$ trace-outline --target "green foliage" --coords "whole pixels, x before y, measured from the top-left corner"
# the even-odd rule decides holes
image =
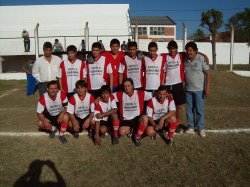
[[[248,45],[250,45],[250,8],[246,8],[244,11],[240,12],[239,12],[234,15],[229,19],[227,25],[226,23],[226,28],[227,30],[231,30],[231,28],[230,24],[232,23],[234,27],[235,31],[235,41],[238,42],[248,42]]]
[[[201,23],[200,25],[205,28],[206,28],[210,31],[212,35],[214,35],[216,34],[218,29],[222,26],[223,22],[222,17],[223,19],[223,15],[222,12],[219,11],[214,9],[211,9],[206,12],[202,12]]]
[[[197,32],[195,32],[188,38],[195,41],[197,41],[205,39],[206,36],[202,29],[199,28],[195,31]]]

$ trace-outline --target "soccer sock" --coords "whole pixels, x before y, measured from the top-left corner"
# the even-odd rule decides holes
[[[141,138],[142,134],[143,134],[147,127],[148,126],[142,123],[140,123],[139,126],[138,130],[135,136],[136,140],[137,139]]]
[[[52,125],[51,129],[49,130],[51,131],[55,131],[57,128],[56,127]]]
[[[173,122],[168,125],[169,129],[168,133],[167,137],[168,135],[168,138],[173,138],[174,134],[175,131],[177,126],[179,125],[179,121],[178,120],[174,122]]]
[[[117,121],[113,121],[113,126],[114,132],[113,133],[114,137],[118,137],[119,121],[118,119]]]
[[[61,125],[60,131],[60,135],[63,135],[67,129],[68,125],[68,123],[62,122]]]

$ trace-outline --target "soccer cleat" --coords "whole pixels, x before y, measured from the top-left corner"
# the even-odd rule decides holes
[[[183,132],[183,128],[181,128],[181,124],[178,126],[177,127],[175,131],[175,133],[182,133]]]
[[[54,138],[57,131],[57,129],[53,131],[51,131],[49,132],[49,136],[52,140]]]
[[[141,146],[141,139],[139,138],[134,138],[134,142],[135,146]]]
[[[166,142],[167,144],[172,146],[174,142],[173,138],[169,138],[169,136],[166,140]]]
[[[187,134],[195,134],[195,133],[194,129],[190,128],[189,128],[184,132]]]
[[[203,138],[207,137],[206,136],[205,130],[204,129],[199,131],[199,135]]]
[[[67,142],[67,140],[64,135],[59,135],[58,138],[63,144],[66,144]]]
[[[119,140],[118,137],[113,137],[112,142],[113,145],[118,144],[119,144]]]
[[[73,137],[77,139],[78,137],[79,139],[79,132],[75,132],[73,135]]]

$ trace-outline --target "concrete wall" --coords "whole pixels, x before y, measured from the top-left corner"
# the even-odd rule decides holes
[[[39,23],[39,36],[41,37],[50,36],[50,38],[41,38],[39,43],[40,53],[42,53],[42,46],[45,41],[49,41],[53,43],[56,37],[64,46],[73,45],[79,46],[84,35],[85,22],[89,22],[90,45],[97,40],[97,35],[99,36],[98,40],[102,39],[105,46],[108,49],[110,38],[124,35],[118,39],[123,40],[128,40],[129,26],[129,21],[128,14],[129,4],[75,4],[73,5],[44,5],[22,6],[0,6],[0,56],[5,55],[25,55],[24,51],[23,40],[20,35],[25,28],[29,33],[31,38],[31,51],[29,55],[35,53],[34,42],[34,30],[37,23]],[[80,36],[78,37],[67,37],[64,41],[64,38],[59,36]],[[110,35],[110,37],[103,37],[100,35]]]
[[[247,43],[235,43],[234,46],[234,64],[247,64],[249,63],[249,59],[250,47],[248,47]],[[218,64],[230,64],[230,43],[216,43],[217,63]],[[210,63],[212,63],[212,47],[210,42],[197,42],[198,50],[203,53],[207,55],[210,60]],[[167,52],[167,42],[158,42],[158,52],[161,53]],[[139,43],[139,49],[145,51],[147,51],[147,47],[150,40],[140,40]],[[177,40],[178,46],[178,50],[180,51],[184,51],[183,48],[183,44],[181,40],[179,40],[178,42]]]

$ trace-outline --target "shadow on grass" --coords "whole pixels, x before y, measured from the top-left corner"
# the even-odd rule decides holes
[[[35,160],[30,164],[29,169],[26,173],[17,180],[13,186],[14,187],[52,187],[50,186],[57,187],[66,187],[66,184],[63,178],[56,168],[53,162],[49,160],[44,161],[40,160]],[[54,173],[56,177],[57,181],[57,182],[52,181],[42,182],[41,183],[40,178],[43,166],[48,166]]]

